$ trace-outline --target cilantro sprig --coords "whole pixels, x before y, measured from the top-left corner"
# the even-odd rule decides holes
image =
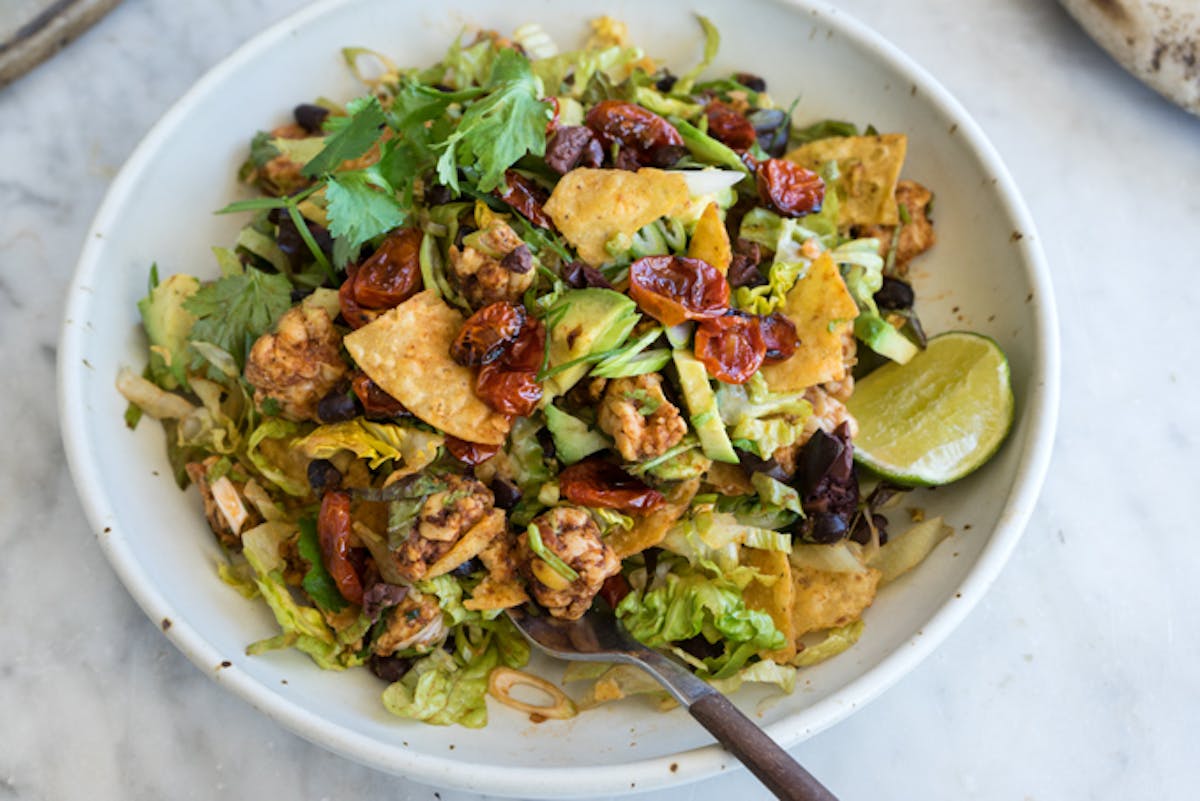
[[[291,305],[291,283],[284,275],[267,273],[252,267],[246,267],[239,273],[226,275],[212,283],[204,284],[184,302],[184,308],[198,318],[189,335],[190,340],[214,344],[231,354],[240,367],[244,366],[250,345],[269,328]],[[195,362],[203,363],[198,355]]]

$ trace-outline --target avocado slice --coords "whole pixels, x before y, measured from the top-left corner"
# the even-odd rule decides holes
[[[871,312],[864,311],[856,318],[854,323],[855,335],[877,353],[899,364],[905,364],[920,351],[918,347],[880,316]]]
[[[700,441],[701,447],[706,456],[716,461],[735,464],[739,461],[726,431],[720,415],[715,394],[710,383],[706,368],[694,355],[683,349],[676,349],[673,353],[673,359],[679,376],[681,388],[690,414],[690,421]]]
[[[184,302],[199,289],[200,283],[197,278],[184,274],[177,274],[169,277],[152,288],[147,296],[138,301],[138,309],[151,347],[150,364],[151,377],[163,388],[170,389],[186,384],[187,338],[197,318],[184,308]]]
[[[559,409],[551,403],[544,408],[547,426],[553,439],[557,458],[565,464],[569,465],[579,461],[591,454],[609,447],[612,443],[600,432],[590,429],[584,421]]]
[[[639,319],[636,303],[617,291],[599,288],[566,290],[550,309],[546,317],[549,339],[549,367],[554,368],[586,356],[614,349],[623,343]],[[564,394],[588,372],[591,365],[585,363],[574,365],[548,378],[542,386],[547,399]]]

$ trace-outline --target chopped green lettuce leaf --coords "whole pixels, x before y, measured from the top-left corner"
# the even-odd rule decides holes
[[[363,418],[356,418],[348,421],[319,426],[296,443],[296,447],[312,459],[329,458],[341,450],[351,451],[359,458],[368,460],[369,467],[374,470],[389,459],[400,459],[406,467],[419,469],[431,463],[436,457],[443,440],[441,436],[416,427],[370,421]]]
[[[686,571],[668,573],[663,584],[645,592],[631,592],[617,605],[617,615],[633,636],[650,647],[664,647],[702,635],[711,643],[723,643],[722,655],[702,660],[706,673],[713,678],[727,678],[733,675],[757,652],[782,648],[786,640],[767,613],[747,608],[739,587],[700,572]]]

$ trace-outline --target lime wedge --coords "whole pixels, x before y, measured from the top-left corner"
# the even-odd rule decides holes
[[[975,333],[949,332],[930,339],[926,348],[904,365],[889,363],[858,381],[847,406],[859,423],[859,434],[854,438],[855,460],[890,480],[901,485],[938,486],[958,480],[980,467],[994,454],[1007,435],[1013,420],[1013,398],[1008,361],[1000,347],[990,338]]]

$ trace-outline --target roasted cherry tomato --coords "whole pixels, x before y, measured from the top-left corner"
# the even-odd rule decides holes
[[[422,282],[419,261],[419,250],[423,235],[418,228],[404,228],[389,234],[379,246],[375,252],[360,264],[354,276],[353,292],[355,301],[365,308],[381,310],[393,308],[421,290]]]
[[[738,313],[734,313],[719,318],[701,321],[697,328],[694,343],[695,355],[706,367],[710,375],[726,383],[735,384],[745,383],[761,366],[764,360],[766,349],[758,317]]]
[[[755,170],[757,186],[760,199],[774,210],[785,216],[798,217],[821,210],[825,192],[825,183],[818,174],[784,159],[771,158],[757,163]]]
[[[507,170],[505,174],[506,186],[504,190],[496,190],[495,194],[534,224],[542,228],[553,229],[553,223],[543,210],[544,204],[550,196],[542,187],[513,170]]]
[[[559,475],[559,486],[562,496],[572,503],[586,506],[615,509],[627,512],[650,512],[666,501],[663,495],[627,473],[618,466],[599,457],[592,457],[565,468]]]
[[[603,583],[599,592],[600,597],[612,608],[615,609],[622,599],[631,592],[631,587],[627,579],[622,574],[618,573],[607,578]]]
[[[677,162],[685,149],[683,139],[677,130],[662,117],[636,104],[615,100],[605,100],[592,107],[585,119],[586,124],[596,134],[605,150],[610,151],[613,144],[633,154],[638,164],[645,166],[666,167]]]
[[[465,321],[451,345],[450,354],[455,361],[464,366],[478,366],[494,362],[499,359],[521,332],[527,318],[524,306],[506,301],[497,301],[481,308]]]
[[[351,328],[358,329],[371,322],[382,314],[384,310],[374,310],[363,308],[354,298],[354,279],[352,275],[344,281],[338,292],[339,305],[342,317]]]
[[[361,581],[351,561],[350,544],[351,530],[350,495],[342,491],[328,491],[323,495],[318,520],[318,541],[325,566],[345,599],[355,604],[362,604],[363,590]]]
[[[729,286],[725,278],[716,268],[699,259],[680,256],[661,255],[645,257],[634,262],[629,269],[630,295],[644,311],[665,325],[670,326],[688,320],[697,320],[721,316],[728,309]]]
[[[536,381],[534,371],[517,371],[509,370],[497,364],[489,364],[481,367],[476,378],[476,394],[493,409],[502,414],[513,416],[529,416],[535,409],[543,394],[542,388]]]
[[[778,311],[759,318],[761,332],[765,345],[765,362],[770,363],[781,362],[790,358],[795,352],[799,344],[799,340],[796,328],[792,321]]]
[[[406,408],[398,401],[380,387],[368,376],[362,372],[358,372],[351,378],[351,385],[363,408],[365,415],[370,418],[393,418],[407,413]]]
[[[545,354],[546,331],[541,322],[534,317],[527,317],[521,331],[516,338],[508,347],[500,359],[500,364],[507,369],[517,371],[535,371],[540,368]]]
[[[497,453],[501,446],[469,442],[446,434],[444,440],[447,449],[453,457],[464,464],[477,465],[489,459]]]
[[[735,151],[743,151],[752,147],[757,140],[757,134],[752,123],[744,116],[729,105],[719,100],[714,99],[708,103],[705,110],[708,123],[708,133]]]

